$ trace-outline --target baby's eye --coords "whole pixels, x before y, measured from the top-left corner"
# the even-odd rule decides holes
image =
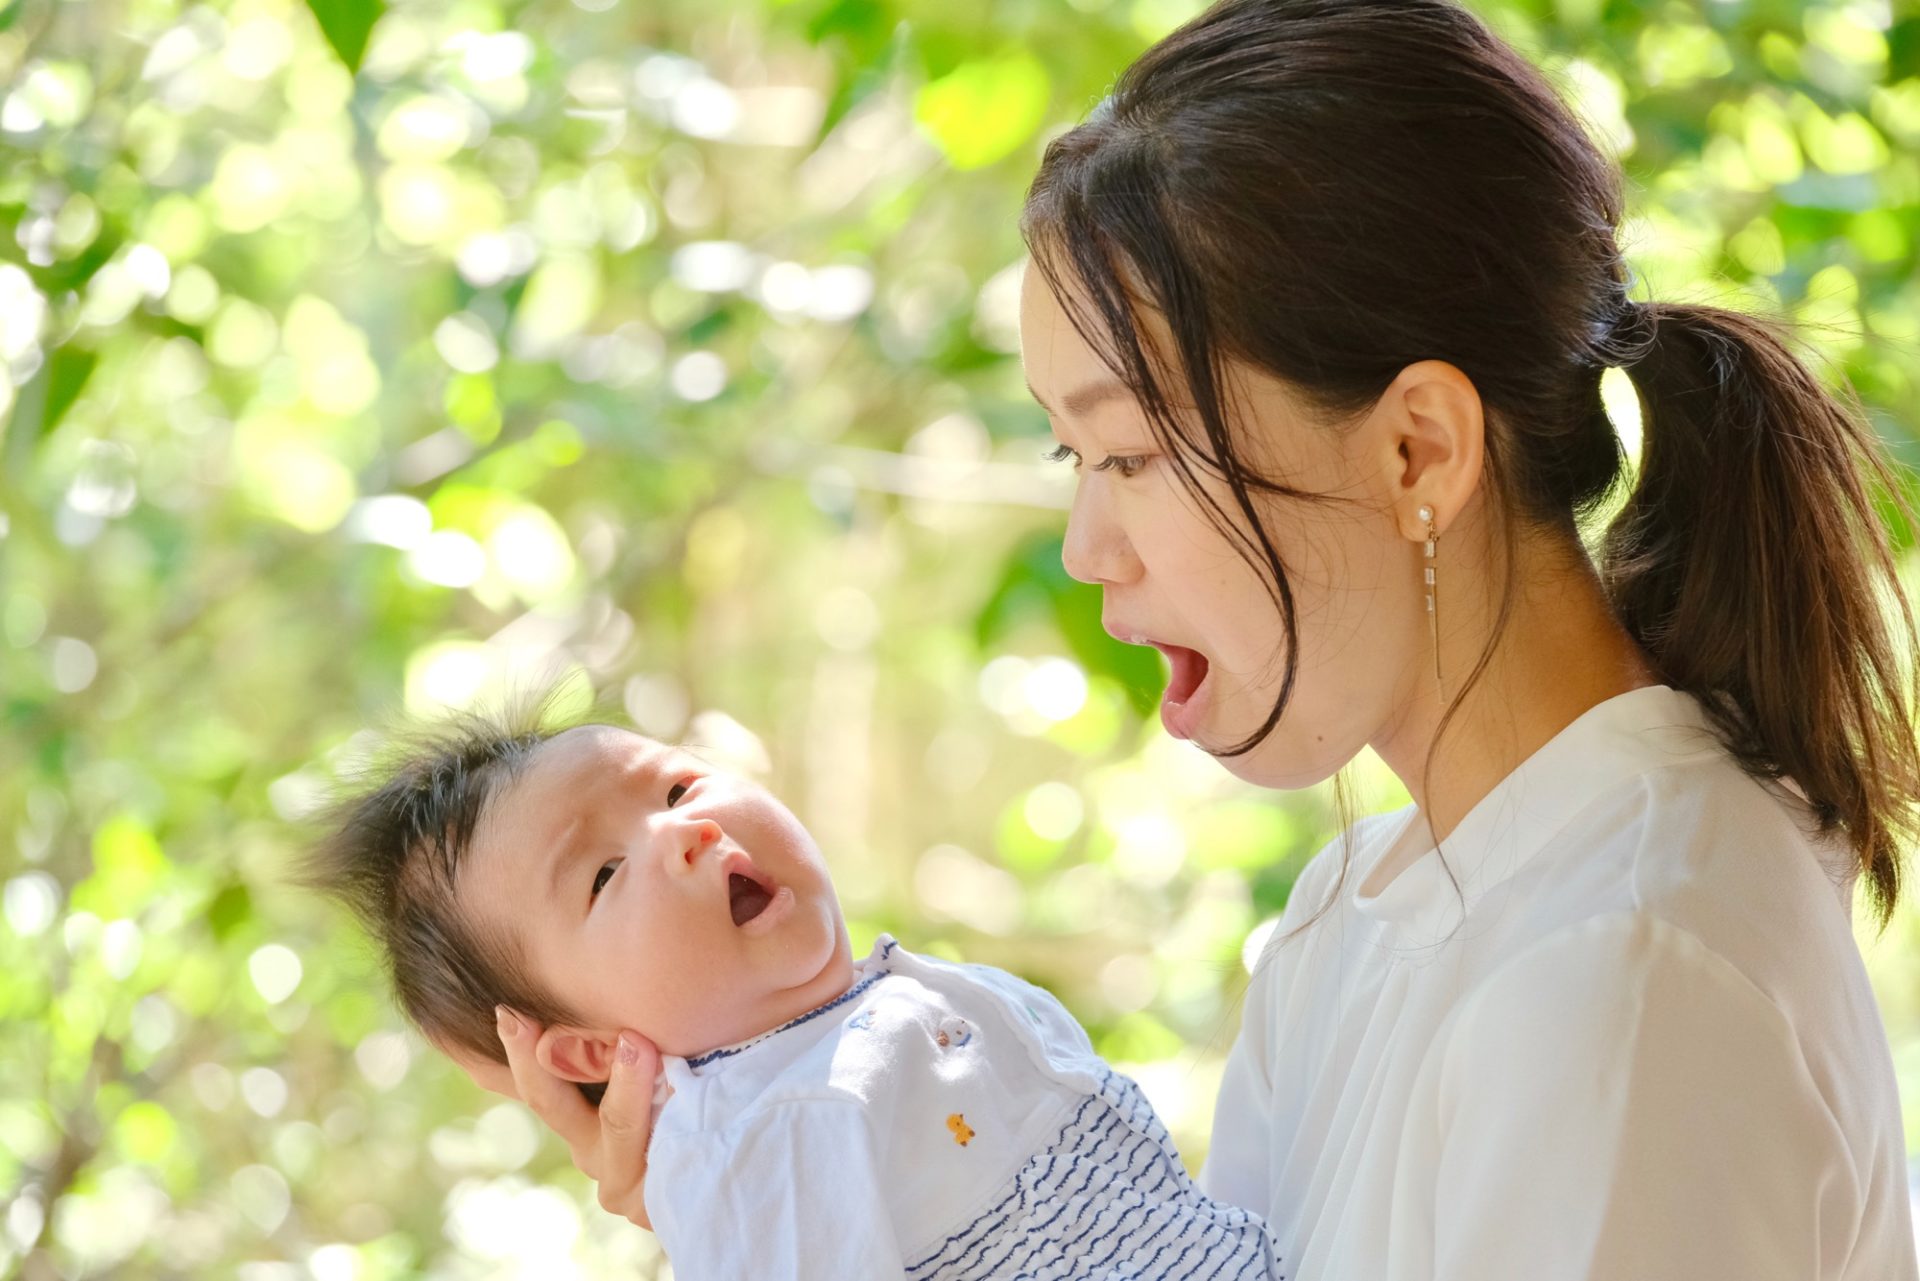
[[[675,805],[684,795],[694,780],[690,778],[676,783],[668,790],[666,801],[668,807]]]
[[[1055,448],[1043,454],[1043,460],[1056,463],[1066,461],[1070,458],[1074,460],[1076,468],[1080,460],[1076,451],[1062,444],[1058,444]]]
[[[611,862],[601,868],[594,878],[590,897],[596,897],[606,883],[605,878],[610,879],[613,870],[617,865],[617,861]]]

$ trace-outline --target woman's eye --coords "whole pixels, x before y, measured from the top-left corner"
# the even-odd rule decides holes
[[[1094,471],[1114,471],[1124,478],[1130,478],[1138,474],[1150,460],[1150,456],[1132,456],[1110,455],[1090,468]],[[1063,462],[1071,459],[1076,470],[1080,468],[1082,460],[1076,451],[1062,444],[1044,454],[1043,459],[1050,462]]]
[[[674,806],[690,787],[690,780],[675,783],[668,791],[666,801],[668,807]]]
[[[1124,478],[1133,477],[1141,471],[1149,460],[1148,456],[1127,456],[1111,455],[1092,469],[1098,471],[1113,469]]]
[[[611,862],[599,869],[594,879],[591,891],[590,897],[596,897],[611,876],[614,868],[617,866],[617,862]]]

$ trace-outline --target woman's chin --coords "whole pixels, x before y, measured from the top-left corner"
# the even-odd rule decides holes
[[[1298,745],[1285,741],[1276,730],[1251,750],[1235,755],[1221,755],[1222,751],[1241,743],[1259,727],[1254,724],[1229,737],[1204,731],[1194,741],[1232,775],[1249,784],[1277,790],[1297,790],[1315,786],[1334,776],[1351,759],[1352,753],[1341,756],[1330,752],[1309,756],[1301,751]]]

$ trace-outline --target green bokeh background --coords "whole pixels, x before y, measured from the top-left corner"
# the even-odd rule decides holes
[[[860,953],[881,929],[924,951],[1006,966],[1057,991],[1108,1056],[1142,1081],[1197,1169],[1245,975],[1241,957],[1334,824],[1329,788],[1259,793],[1162,733],[1153,714],[1159,661],[1100,632],[1097,593],[1065,579],[1057,555],[1071,475],[1040,462],[1048,425],[1024,391],[1015,347],[1019,203],[1046,139],[1083,116],[1137,52],[1200,8],[1189,0],[683,0],[321,4],[18,0],[0,10],[0,1275],[139,1278],[666,1277],[652,1236],[605,1214],[553,1135],[428,1052],[388,1005],[368,950],[333,910],[283,885],[305,815],[381,714],[482,700],[530,673],[567,676],[653,734],[697,740],[757,770],[811,825],[832,862]],[[1472,6],[1550,73],[1631,178],[1624,248],[1651,296],[1789,313],[1828,379],[1850,381],[1903,462],[1920,427],[1920,18],[1909,4],[1482,2]],[[1905,910],[1883,939],[1861,935],[1909,1102],[1920,1101],[1920,913]],[[1399,783],[1367,752],[1349,770],[1367,810],[1405,803]],[[1613,370],[1606,395],[1630,446],[1639,432],[1630,386]]]

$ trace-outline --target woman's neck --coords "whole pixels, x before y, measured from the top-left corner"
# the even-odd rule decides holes
[[[1371,745],[1396,773],[1421,811],[1406,839],[1376,869],[1365,892],[1377,893],[1402,869],[1448,836],[1471,809],[1530,756],[1590,708],[1621,694],[1662,681],[1612,613],[1597,579],[1584,559],[1571,568],[1551,565],[1538,556],[1530,572],[1523,566],[1501,644],[1436,741],[1447,698],[1456,698],[1491,629],[1499,604],[1497,594],[1456,589],[1452,594],[1455,608],[1442,639],[1443,687],[1437,691],[1426,668],[1425,688],[1392,730]]]

